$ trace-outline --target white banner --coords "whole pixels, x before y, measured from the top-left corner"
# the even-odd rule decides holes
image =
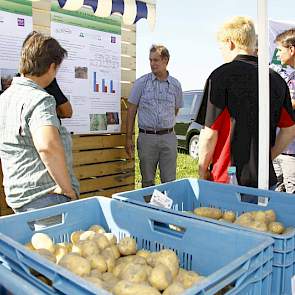
[[[5,90],[10,86],[12,79],[18,72],[22,44],[27,35],[32,31],[32,12],[31,1],[24,0],[17,3],[10,1],[0,0],[0,75],[1,81],[0,86],[0,90]]]

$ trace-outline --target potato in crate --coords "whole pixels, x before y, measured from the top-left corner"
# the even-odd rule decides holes
[[[271,295],[291,295],[291,279],[295,272],[295,220],[294,216],[295,208],[295,199],[291,194],[240,186],[216,183],[208,181],[195,179],[182,179],[166,183],[133,191],[123,192],[113,195],[113,198],[124,200],[134,204],[142,205],[184,216],[242,230],[254,232],[260,231],[260,234],[274,238],[274,254],[273,263],[272,286]],[[172,209],[159,208],[153,205],[149,204],[151,197],[155,189],[163,193],[166,192],[167,196],[172,200]],[[248,198],[256,198],[260,204],[247,203],[241,201],[241,197]],[[264,219],[270,219],[267,227],[260,221]],[[237,216],[237,223],[229,223],[234,221]]]
[[[38,210],[0,218],[0,255],[5,263],[10,267],[12,272],[39,290],[41,294],[108,294],[112,292],[116,295],[126,294],[126,290],[136,287],[135,294],[159,294],[163,290],[167,295],[170,287],[183,288],[183,295],[198,294],[237,294],[262,295],[270,293],[271,284],[273,245],[273,239],[244,231],[219,226],[161,211],[132,204],[118,200],[99,197],[95,197],[81,200]],[[118,279],[111,288],[98,287],[80,276],[89,273],[89,267],[81,269],[84,254],[96,254],[93,249],[83,247],[85,240],[91,239],[92,231],[99,230],[98,225],[113,235],[110,240],[116,236],[118,240],[118,247],[120,254],[125,257],[117,258],[126,262],[134,254],[149,269],[148,282],[133,284],[128,277],[124,280],[125,275],[129,273],[134,280],[140,270],[136,271],[125,266],[122,274],[118,263],[107,265],[112,268],[112,273],[103,273],[103,280],[107,281],[110,277]],[[69,261],[62,256],[59,265],[30,249],[35,248],[47,249],[49,253],[58,242],[67,245],[72,240],[72,249],[78,245],[77,252],[70,255],[80,258],[70,272]],[[62,223],[49,226],[41,230],[35,231],[34,223],[41,224],[41,220],[61,214]],[[199,273],[203,277],[192,284],[188,281],[197,277],[192,273],[185,270]],[[101,254],[107,249],[100,240]],[[159,282],[158,277],[167,279]],[[183,274],[188,274],[189,278],[185,278]],[[148,287],[150,291],[143,292]],[[173,280],[177,282],[172,286]],[[160,257],[159,253],[165,254]]]

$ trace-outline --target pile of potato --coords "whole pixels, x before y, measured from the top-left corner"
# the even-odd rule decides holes
[[[151,252],[144,250],[137,250],[136,242],[133,238],[125,237],[118,244],[116,236],[110,233],[106,233],[104,229],[99,225],[93,225],[86,231],[76,231],[71,234],[71,243],[60,243],[54,244],[51,238],[47,235],[43,233],[36,233],[31,237],[31,242],[25,246],[31,250],[35,251],[49,260],[69,270],[100,288],[102,288],[116,295],[155,295],[159,294],[170,295],[175,295],[182,294],[185,290],[202,281],[204,277],[192,271],[188,271],[179,267],[179,263],[177,255],[172,250],[166,249],[156,252]]]
[[[246,227],[254,229],[258,231],[265,232],[270,232],[276,234],[282,234],[286,231],[284,225],[280,222],[276,221],[276,214],[274,210],[270,210],[262,211],[263,210],[256,211],[252,211],[244,213],[237,217],[233,211],[226,211],[222,212],[219,208],[202,207],[198,207],[193,212],[194,214],[200,216],[214,219],[218,220],[237,224]]]

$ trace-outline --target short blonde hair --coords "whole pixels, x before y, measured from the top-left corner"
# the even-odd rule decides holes
[[[246,50],[254,50],[256,42],[256,36],[254,24],[250,18],[240,16],[236,16],[231,19],[223,24],[220,28],[217,34],[217,38],[219,42],[232,41],[238,48]]]

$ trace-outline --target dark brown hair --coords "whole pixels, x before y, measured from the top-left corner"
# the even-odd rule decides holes
[[[27,74],[40,77],[47,72],[51,64],[53,63],[57,66],[59,66],[67,55],[67,51],[61,47],[57,40],[49,36],[46,36],[40,33],[34,31],[28,35],[23,43],[23,46],[21,51],[20,68],[20,73]]]
[[[287,30],[283,32],[278,35],[277,36],[275,40],[276,42],[281,44],[284,48],[285,47],[295,46],[295,28],[294,28]]]

